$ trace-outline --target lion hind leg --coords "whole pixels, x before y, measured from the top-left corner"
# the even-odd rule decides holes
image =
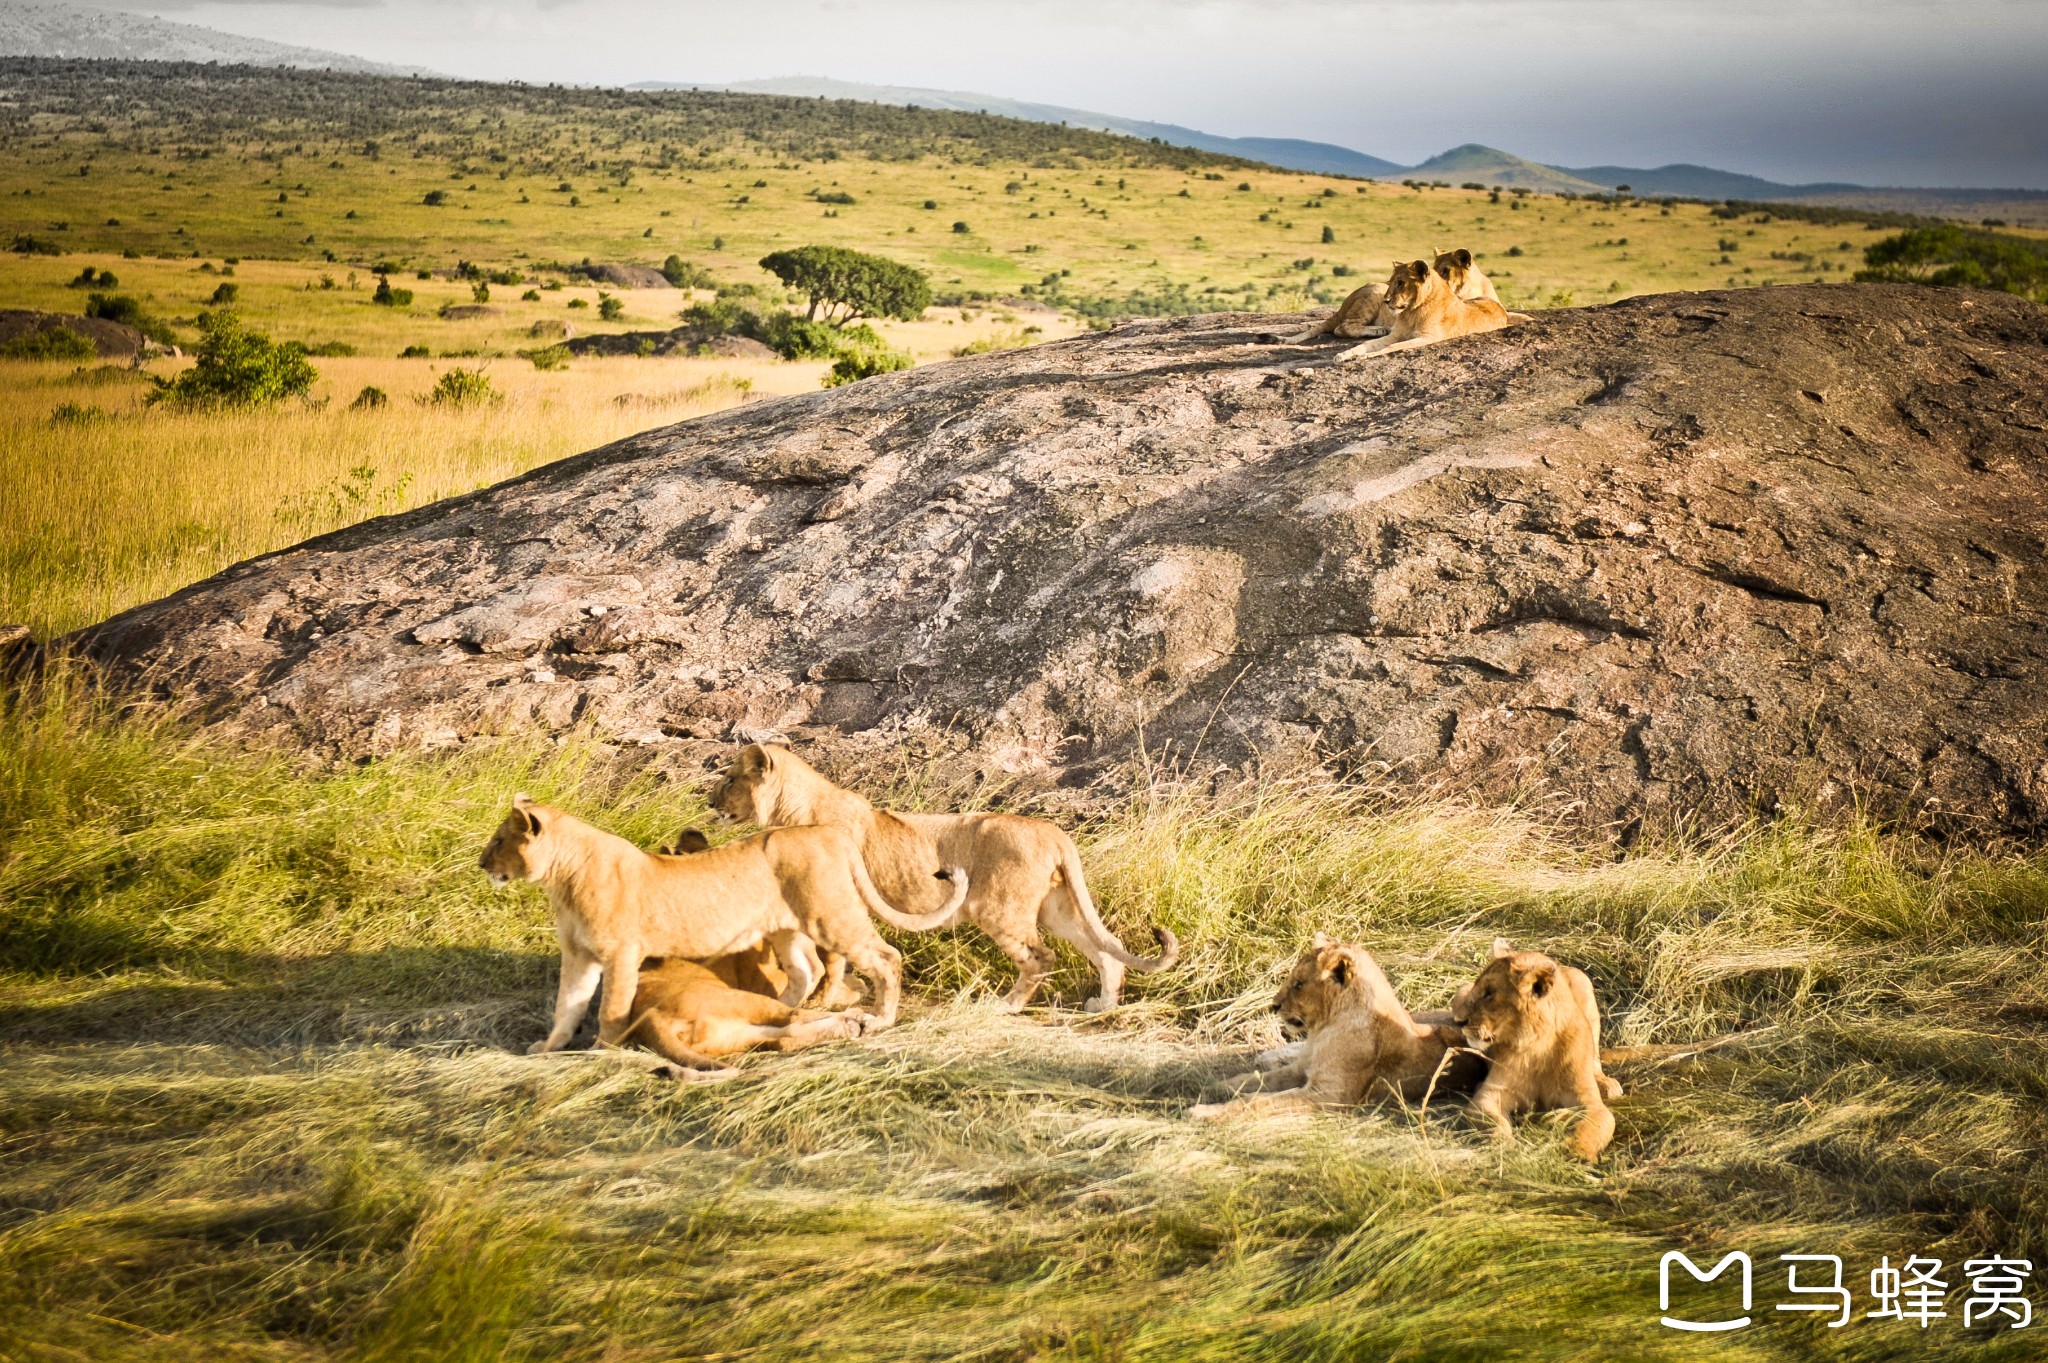
[[[788,981],[779,996],[780,1003],[792,1008],[799,1006],[809,997],[823,972],[815,943],[805,934],[794,930],[788,930],[771,934],[768,941]]]
[[[704,1043],[698,1034],[699,1029],[677,1018],[656,1015],[645,1018],[625,1039],[640,1042],[668,1061],[686,1070],[717,1071],[725,1068],[715,1056],[695,1047]],[[706,1048],[715,1052],[715,1047]]]
[[[875,997],[874,1024],[876,1028],[891,1026],[896,1020],[901,1000],[901,953],[876,936],[870,942],[848,945],[842,949],[849,965],[868,981]]]
[[[1052,950],[1035,933],[1029,938],[995,937],[996,944],[1019,968],[1019,975],[1001,1002],[1006,1011],[1020,1011],[1028,1005],[1055,965],[1056,959]]]

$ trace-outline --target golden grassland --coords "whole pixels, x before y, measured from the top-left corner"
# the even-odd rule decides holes
[[[1824,832],[1789,821],[1610,858],[1570,847],[1523,813],[1400,803],[1310,777],[1201,794],[1141,771],[1080,835],[1096,897],[1127,940],[1161,921],[1185,944],[1178,969],[1134,981],[1126,1008],[1101,1018],[1068,1011],[1088,983],[1070,955],[1045,1006],[1012,1018],[992,1008],[1009,967],[972,931],[903,939],[914,989],[903,1026],[860,1042],[747,1060],[726,1084],[657,1079],[619,1053],[518,1054],[544,1028],[554,951],[547,907],[532,887],[492,890],[473,862],[510,789],[531,789],[648,844],[709,820],[692,773],[651,770],[587,740],[502,742],[330,771],[199,743],[177,718],[103,706],[59,681],[0,718],[0,1357],[31,1359],[715,1359],[1253,1360],[1698,1358],[1699,1341],[1659,1325],[1658,1259],[1677,1248],[1704,1265],[1737,1248],[1756,1260],[1756,1324],[1712,1346],[1734,1360],[2033,1359],[2032,1332],[1960,1323],[1966,1258],[2048,1258],[2042,1066],[2048,861],[1938,850],[1855,826]],[[1370,944],[1412,1006],[1443,1006],[1498,932],[1586,967],[1602,996],[1610,1042],[1741,1041],[1688,1059],[1620,1065],[1617,1142],[1596,1170],[1565,1156],[1569,1120],[1532,1119],[1502,1148],[1456,1102],[1193,1126],[1184,1111],[1276,1033],[1267,1004],[1279,974],[1316,929]],[[1929,1327],[1861,1318],[1868,1270],[1917,1253],[1950,1265],[1949,1317]],[[1841,1254],[1860,1314],[1845,1328],[1775,1310],[1790,1253]],[[1672,1305],[1708,1317],[1719,1299],[1680,1293]]]

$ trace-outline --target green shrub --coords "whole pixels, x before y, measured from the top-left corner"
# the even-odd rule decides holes
[[[956,234],[966,234],[970,233],[971,229],[968,223],[964,221],[956,221],[952,224],[951,231]]]
[[[390,283],[388,277],[380,276],[371,300],[373,304],[397,308],[410,307],[414,297],[413,291],[408,289],[394,288]]]
[[[446,190],[436,189],[428,192],[423,196],[422,203],[427,206],[443,206],[447,201],[448,196]]]
[[[557,344],[526,351],[518,352],[528,358],[536,370],[545,371],[558,371],[566,368],[570,352],[566,346]]]
[[[195,366],[163,382],[148,400],[195,407],[239,407],[269,405],[290,397],[306,397],[318,376],[302,345],[294,342],[276,343],[263,334],[245,326],[233,311],[202,314],[199,323],[201,337]]]
[[[349,406],[350,411],[372,411],[386,407],[390,400],[384,390],[375,386],[364,386]]]
[[[118,323],[134,328],[159,345],[168,346],[175,344],[175,338],[168,325],[144,311],[138,301],[132,296],[94,293],[88,296],[85,316]],[[108,280],[110,276],[102,274],[102,282]]]
[[[814,193],[813,198],[821,204],[852,205],[857,202],[854,196],[844,191],[822,191]]]
[[[426,401],[433,405],[464,407],[500,401],[484,369],[466,369],[458,367],[452,368],[441,375]]]
[[[63,254],[62,249],[54,242],[28,234],[17,234],[13,239],[11,250],[20,254],[57,256]]]
[[[219,307],[231,306],[238,300],[239,288],[237,284],[230,282],[222,282],[216,288],[207,301],[210,306]]]
[[[598,309],[601,320],[611,321],[619,319],[624,313],[623,302],[604,292],[600,292],[598,299]]]
[[[89,360],[97,357],[97,348],[90,339],[71,329],[59,326],[22,334],[0,344],[0,358],[24,360]]]
[[[51,414],[50,421],[53,426],[88,426],[106,423],[111,420],[111,416],[105,409],[95,406],[87,406],[74,402],[67,402],[57,407]]]
[[[1857,282],[1907,282],[1933,286],[1990,288],[2018,295],[2037,302],[2048,302],[2048,249],[2033,240],[1947,225],[1915,228],[1883,240],[1865,249],[1866,268],[1854,274]]]
[[[355,347],[349,343],[338,341],[327,341],[307,348],[307,352],[310,356],[322,358],[339,358],[352,357],[357,353]]]
[[[79,275],[69,282],[68,287],[75,288],[112,288],[118,286],[118,277],[111,271],[101,271],[89,265],[82,269]]]
[[[880,343],[878,336],[873,344],[863,343],[844,348],[823,380],[823,387],[839,386],[877,375],[909,369],[913,364],[912,358],[906,353],[888,348]]]
[[[664,261],[661,270],[672,286],[677,288],[716,289],[717,282],[707,269],[683,260],[680,256],[672,254]]]
[[[431,350],[428,346],[421,344],[410,344],[402,349],[397,357],[402,359],[413,358],[427,358],[431,356]]]

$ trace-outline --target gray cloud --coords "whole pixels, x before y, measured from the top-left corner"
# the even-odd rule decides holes
[[[100,0],[236,32],[484,78],[596,82],[730,80],[808,73],[884,83],[973,90],[1196,126],[1224,134],[1314,137],[1410,163],[1461,141],[1483,141],[1564,164],[1703,162],[1781,179],[2048,187],[2048,6],[2029,0],[1189,0],[724,0]]]

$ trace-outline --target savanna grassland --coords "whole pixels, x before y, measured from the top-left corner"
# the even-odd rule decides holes
[[[730,1083],[676,1084],[610,1052],[532,1059],[555,976],[552,922],[537,891],[491,889],[474,858],[516,788],[650,844],[709,821],[701,772],[649,763],[576,732],[337,767],[208,740],[189,712],[100,695],[62,668],[0,694],[0,1360],[1320,1359],[2033,1359],[2035,1332],[1962,1325],[1963,1261],[1996,1254],[2047,1262],[2048,858],[2037,848],[1938,848],[1868,823],[1765,822],[1613,851],[1570,843],[1533,811],[1408,802],[1307,774],[1218,790],[1205,773],[1120,772],[1076,831],[1104,914],[1135,945],[1154,921],[1180,934],[1184,961],[1104,1018],[1072,1012],[1086,981],[1070,954],[1045,1006],[1013,1018],[992,1009],[1008,966],[972,932],[903,938],[913,995],[902,1026],[859,1043],[749,1059]],[[771,247],[831,241],[932,269],[944,305],[880,331],[920,359],[1068,333],[1122,310],[1297,306],[1433,244],[1474,246],[1525,307],[1669,288],[1834,276],[1861,227],[1712,218],[1704,208],[1358,185],[1041,125],[797,101],[472,87],[330,76],[0,62],[0,229],[61,247],[0,258],[0,306],[78,311],[88,264],[186,340],[224,282],[247,321],[319,352],[312,401],[225,412],[147,406],[148,377],[118,365],[0,360],[0,614],[54,636],[258,552],[750,397],[815,389],[824,363],[685,356],[531,362],[520,355],[560,333],[662,328],[703,291],[613,289],[618,318],[569,264],[684,259],[725,285],[773,286],[752,262]],[[1184,1111],[1277,1034],[1267,1001],[1314,930],[1368,943],[1412,1007],[1444,1005],[1499,933],[1586,968],[1603,998],[1609,1044],[1733,1042],[1695,1054],[1619,1064],[1618,1140],[1597,1170],[1565,1156],[1566,1121],[1535,1119],[1497,1148],[1457,1103],[1194,1127]],[[1658,1258],[1755,1257],[1756,1324],[1709,1342],[1659,1326]],[[1949,1315],[1927,1327],[1862,1317],[1870,1268],[1918,1253],[1945,1261]],[[1841,1254],[1857,1320],[1783,1313],[1786,1253]],[[1000,801],[903,771],[893,795],[925,808]],[[434,402],[450,371],[485,372],[492,399]],[[480,303],[457,261],[525,276]],[[377,264],[412,301],[371,302]],[[1673,1300],[1708,1317],[1725,1298]]]

